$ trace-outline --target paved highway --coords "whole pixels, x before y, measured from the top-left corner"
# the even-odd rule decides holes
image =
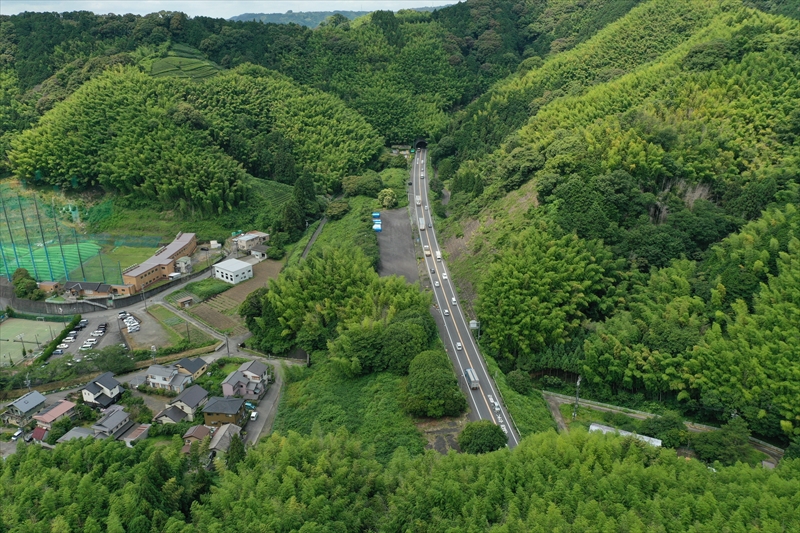
[[[460,384],[467,395],[470,408],[479,419],[490,420],[501,427],[508,436],[508,445],[513,448],[518,444],[519,440],[495,386],[489,376],[485,361],[480,353],[458,302],[458,296],[449,277],[444,258],[437,259],[437,254],[440,250],[436,237],[429,209],[426,164],[426,149],[421,149],[416,153],[412,171],[413,204],[416,224],[423,251],[428,246],[430,254],[423,256],[439,310],[445,326],[446,337],[449,341],[447,348],[451,356],[455,355]],[[472,368],[478,377],[479,385],[477,389],[470,388],[465,377],[466,368]],[[457,350],[457,343],[462,347]]]

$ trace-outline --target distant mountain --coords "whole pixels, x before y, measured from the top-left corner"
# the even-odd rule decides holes
[[[232,17],[228,20],[235,21],[259,21],[267,23],[274,23],[283,24],[294,23],[312,28],[316,27],[327,18],[333,15],[338,14],[342,15],[351,20],[355,19],[371,12],[369,11],[343,11],[339,10],[331,11],[295,12],[289,10],[285,13],[247,13]],[[408,10],[425,12],[443,8],[448,6],[438,6],[436,7],[430,7],[408,8]]]

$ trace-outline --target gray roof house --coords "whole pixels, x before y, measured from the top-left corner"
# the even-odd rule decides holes
[[[240,398],[231,398],[211,397],[203,410],[204,420],[204,425],[211,426],[221,426],[227,423],[232,423],[243,426],[246,413],[244,404],[245,400]]]
[[[76,427],[71,429],[65,434],[56,441],[57,443],[61,443],[70,441],[74,439],[79,439],[89,437],[94,437],[94,432],[87,428],[80,427]]]
[[[131,428],[135,424],[130,419],[129,414],[123,410],[122,406],[115,405],[106,410],[102,418],[95,423],[92,427],[96,438],[100,439],[111,438],[117,439]]]
[[[237,370],[230,373],[221,384],[222,388],[223,396],[227,398],[235,396],[250,400],[256,400],[261,398],[266,390],[266,383],[262,380],[250,380],[244,372]]]
[[[169,403],[173,407],[179,409],[186,414],[188,420],[193,421],[198,409],[204,405],[208,400],[208,393],[205,389],[198,385],[193,385],[186,389]]]
[[[165,366],[157,364],[148,367],[146,377],[146,384],[151,387],[160,389],[164,389],[178,392],[182,392],[186,386],[192,382],[191,375],[181,373],[175,365]]]
[[[218,452],[227,452],[230,446],[230,443],[233,435],[240,435],[242,428],[234,424],[224,424],[216,430],[209,444],[209,449]]]
[[[123,389],[120,383],[116,380],[112,372],[106,372],[89,382],[81,391],[85,403],[101,407],[106,408],[116,402],[122,394]]]
[[[169,406],[164,409],[155,415],[154,414],[153,420],[163,424],[176,424],[185,420],[187,417],[186,413],[180,409],[174,406]]]
[[[257,381],[261,380],[268,381],[267,372],[268,367],[264,362],[253,360],[255,361],[244,362],[238,369],[238,371],[242,372],[246,377],[252,381]]]
[[[10,404],[7,410],[3,413],[2,418],[5,423],[19,426],[23,426],[30,422],[33,416],[44,407],[45,401],[45,397],[39,392],[34,390],[27,393]]]

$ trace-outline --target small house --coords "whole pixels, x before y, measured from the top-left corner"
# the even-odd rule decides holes
[[[254,246],[265,244],[269,239],[269,234],[259,231],[251,231],[235,237],[232,241],[238,250],[246,252],[250,251]]]
[[[193,385],[185,390],[173,400],[169,402],[170,408],[178,409],[184,413],[188,421],[193,421],[199,409],[208,402],[208,393],[205,389],[198,385]]]
[[[267,253],[268,247],[265,245],[254,245],[250,251],[251,255],[261,260],[268,258]]]
[[[80,427],[75,427],[70,430],[56,441],[58,444],[70,441],[76,439],[80,439],[88,437],[94,437],[94,432],[88,428]]]
[[[164,366],[164,365],[155,364],[148,367],[145,380],[146,385],[155,388],[178,392],[182,392],[192,381],[192,377],[190,375],[180,372],[175,365]]]
[[[44,409],[32,417],[36,421],[38,426],[49,430],[52,428],[52,424],[61,419],[67,417],[72,418],[75,414],[75,410],[76,404],[66,400],[61,400]]]
[[[189,453],[190,449],[192,443],[201,441],[205,438],[210,435],[211,432],[209,428],[203,425],[196,425],[189,428],[183,436],[184,444],[182,451],[184,453]]]
[[[228,423],[223,425],[216,430],[209,444],[209,449],[216,452],[227,452],[230,446],[231,440],[234,435],[241,435],[242,428],[237,425]]]
[[[245,400],[240,398],[231,398],[211,397],[203,410],[204,420],[204,425],[218,427],[230,423],[243,426],[246,418]]]
[[[10,404],[2,416],[4,423],[21,427],[26,425],[31,421],[33,416],[39,412],[44,406],[45,402],[45,397],[39,391],[34,390],[27,393]]]
[[[116,380],[111,372],[106,372],[88,383],[81,391],[85,403],[96,407],[107,408],[118,400],[123,393],[123,389],[120,383]]]
[[[130,429],[135,424],[130,419],[129,414],[123,410],[123,406],[115,405],[106,410],[105,414],[91,427],[94,432],[95,438],[102,439],[111,438],[118,439]]]
[[[44,442],[49,432],[50,429],[39,426],[32,431],[31,440],[35,443],[40,444]]]
[[[193,380],[197,380],[206,372],[208,365],[202,358],[188,359],[190,358],[184,358],[175,363],[175,366],[179,372],[190,375]]]
[[[193,302],[193,297],[191,296],[187,296],[179,299],[176,302],[180,308],[187,308],[191,306]]]

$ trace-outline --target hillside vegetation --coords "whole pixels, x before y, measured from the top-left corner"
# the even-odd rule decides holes
[[[650,448],[635,440],[575,431],[567,436],[548,432],[524,440],[518,448],[479,455],[461,454],[412,456],[400,447],[385,465],[376,460],[374,449],[342,429],[335,434],[273,434],[242,457],[216,458],[217,475],[200,466],[202,445],[194,444],[188,457],[180,452],[183,442],[177,435],[165,446],[137,445],[132,449],[110,439],[73,441],[50,451],[37,446],[21,446],[19,452],[0,463],[1,493],[0,523],[9,531],[147,532],[152,530],[186,533],[249,529],[278,531],[335,529],[339,531],[432,531],[503,530],[543,532],[767,530],[792,531],[798,524],[796,509],[800,503],[800,461],[787,461],[774,470],[742,465],[710,469],[698,461],[687,461],[673,451]]]
[[[793,224],[797,193],[798,132],[796,126],[800,63],[800,24],[723,2],[713,21],[705,16],[706,1],[687,2],[702,22],[657,58],[614,80],[556,98],[542,106],[492,154],[464,162],[452,175],[449,232],[457,237],[464,227],[472,228],[466,250],[452,266],[463,289],[477,290],[484,346],[508,370],[574,372],[590,377],[588,390],[601,399],[670,400],[688,414],[722,422],[734,414],[742,415],[758,434],[787,440],[798,432],[796,361],[792,360],[791,325],[778,322],[778,316],[791,316],[799,302],[779,288],[790,282],[797,252]],[[604,30],[584,45],[551,60],[540,69],[566,75],[586,50],[602,49],[620,41],[619,33]],[[622,27],[660,5],[658,1],[639,6],[615,25]],[[521,83],[514,95],[524,101],[534,95]],[[768,319],[766,300],[784,311]],[[744,332],[764,331],[757,341]]]

